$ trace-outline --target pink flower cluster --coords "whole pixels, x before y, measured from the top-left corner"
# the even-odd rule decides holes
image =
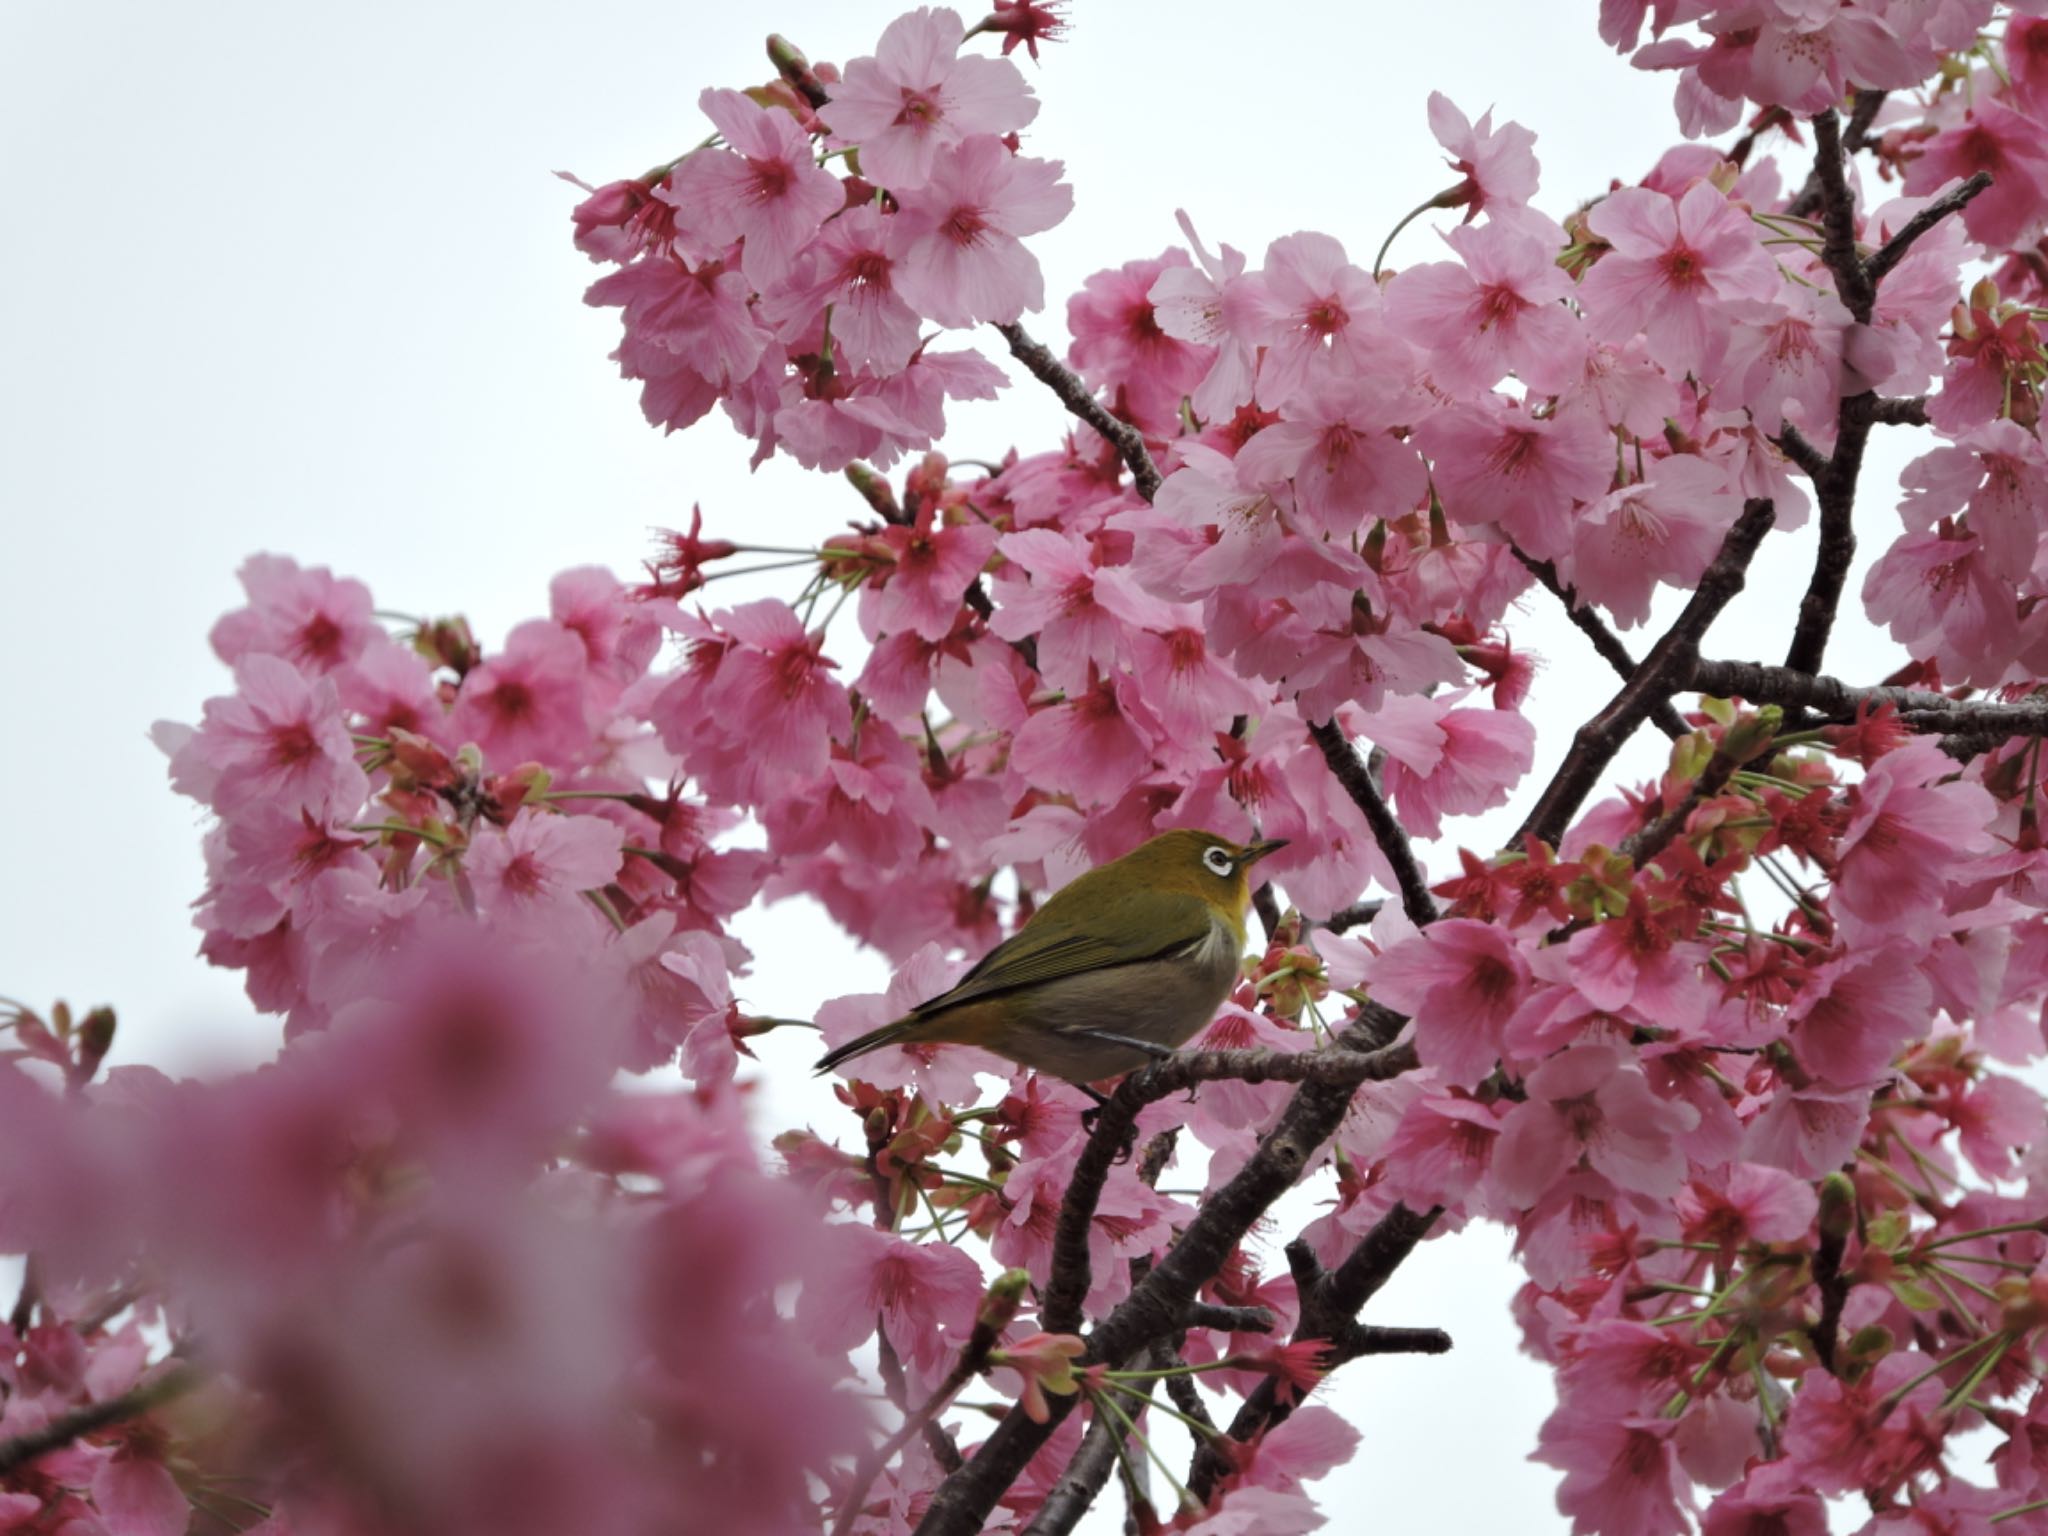
[[[110,1025],[16,1012],[0,1070],[0,1251],[34,1254],[31,1291],[0,1338],[0,1450],[83,1409],[164,1394],[0,1478],[0,1531],[170,1533],[227,1499],[282,1532],[664,1530],[716,1508],[722,1529],[904,1535],[948,1507],[950,1463],[987,1432],[953,1398],[983,1369],[1042,1440],[988,1512],[998,1530],[1038,1518],[1092,1421],[1151,1423],[1135,1381],[1046,1314],[1069,1194],[1101,1172],[1083,1093],[961,1046],[892,1047],[849,1063],[837,1132],[785,1128],[768,1172],[748,1145],[738,1061],[768,1028],[738,1003],[749,959],[724,924],[756,899],[806,894],[899,967],[887,993],[819,999],[815,1025],[836,1046],[934,996],[1071,874],[1177,826],[1283,839],[1265,948],[1194,1048],[1302,1057],[1374,1008],[1403,1015],[1407,1070],[1366,1083],[1305,1172],[1325,1200],[1290,1268],[1249,1234],[1209,1276],[1177,1352],[1198,1392],[1293,1409],[1211,1449],[1174,1529],[1286,1536],[1322,1519],[1302,1485],[1351,1457],[1358,1437],[1311,1394],[1331,1360],[1308,1259],[1331,1271],[1403,1213],[1506,1226],[1528,1277],[1516,1314],[1560,1394],[1537,1448],[1577,1532],[1819,1533],[1838,1494],[1862,1499],[1869,1533],[2048,1531],[2048,1403],[2035,1384],[2048,1315],[2048,1110],[2016,1071],[2047,1051],[2048,903],[2038,691],[2048,672],[2048,466],[2038,430],[2048,265],[2048,19],[1992,0],[1608,0],[1601,33],[1646,68],[1674,69],[1689,133],[1750,129],[1728,150],[1683,144],[1587,207],[1544,213],[1532,132],[1431,98],[1459,224],[1392,271],[1308,230],[1245,252],[1199,239],[1098,271],[1068,303],[1064,366],[1014,327],[1045,298],[1028,240],[1070,211],[1059,163],[1021,150],[1038,104],[1009,53],[1060,35],[1058,6],[1006,0],[981,24],[919,8],[841,68],[773,42],[774,81],[702,95],[713,136],[658,173],[592,190],[573,217],[649,421],[674,431],[720,405],[756,450],[845,475],[853,528],[781,547],[670,532],[638,583],[587,567],[555,578],[547,611],[486,651],[458,619],[388,628],[361,584],[260,555],[213,640],[235,683],[193,726],[159,726],[174,785],[208,812],[201,948],[286,1025],[276,1065],[211,1087],[100,1066]],[[1762,526],[1796,527],[1813,501],[1824,557],[1795,625],[1798,697],[1670,708],[1693,674],[1663,672],[1669,766],[1649,785],[1548,791],[1511,848],[1460,848],[1458,821],[1508,804],[1538,759],[1515,615],[1540,579],[1635,679],[1616,634],[1726,590]],[[1082,1327],[1112,1319],[1289,1113],[1289,1082],[1223,1080],[1143,1109],[1135,1145],[1190,1158],[1177,1193],[1156,1157],[1110,1162],[1086,1224]],[[1895,685],[1834,711],[1810,617],[1843,589],[1865,437],[1930,426],[1861,597],[1906,653]],[[987,397],[1006,376],[937,333],[990,323],[1081,418],[1065,442],[984,465],[939,453],[945,400]],[[1853,94],[1849,137],[1900,195],[1862,195],[1805,165]],[[798,594],[717,607],[701,594],[755,552],[804,569]],[[675,1065],[687,1091],[619,1093],[615,1077]],[[1332,742],[1370,750],[1369,790],[1340,775]]]

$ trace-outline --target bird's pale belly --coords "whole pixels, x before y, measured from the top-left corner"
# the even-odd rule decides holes
[[[1097,1030],[1178,1049],[1209,1023],[1237,980],[1240,962],[1239,939],[1227,928],[1217,923],[1206,940],[1181,954],[1067,977],[1010,996],[1011,1021],[997,1049],[1015,1061],[1069,1081],[1087,1083],[1148,1065],[1150,1058],[1138,1050],[1093,1039],[1078,1031]]]

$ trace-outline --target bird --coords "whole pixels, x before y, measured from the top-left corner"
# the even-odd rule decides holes
[[[1205,830],[1174,830],[1156,836],[1125,855],[1081,874],[1050,897],[1016,933],[985,955],[959,983],[901,1017],[828,1051],[815,1066],[820,1074],[885,1046],[943,1043],[969,1044],[1083,1087],[1167,1057],[1209,1023],[1237,980],[1246,939],[1245,916],[1252,895],[1247,871],[1287,843],[1281,838],[1241,844]]]

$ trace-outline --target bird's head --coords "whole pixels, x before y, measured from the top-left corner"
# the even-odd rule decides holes
[[[1249,904],[1252,885],[1247,872],[1262,859],[1286,845],[1285,839],[1264,839],[1243,845],[1213,833],[1197,830],[1175,830],[1156,836],[1115,863],[1127,867],[1134,886],[1187,892],[1239,918]]]

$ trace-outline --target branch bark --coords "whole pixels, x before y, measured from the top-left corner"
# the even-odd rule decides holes
[[[195,1369],[180,1365],[116,1397],[84,1406],[50,1420],[40,1428],[0,1442],[0,1478],[6,1477],[45,1454],[64,1447],[96,1431],[137,1418],[198,1385],[201,1376]]]
[[[1994,740],[2048,735],[2048,697],[2008,704],[1956,699],[1940,693],[1893,686],[1855,687],[1833,677],[1765,664],[1714,660],[1694,664],[1690,686],[1705,694],[1808,709],[1824,720],[1852,722],[1860,711],[1890,705],[1903,723],[1920,732]]]
[[[1290,1100],[1277,1123],[1234,1176],[1210,1196],[1166,1255],[1089,1337],[1089,1361],[1121,1362],[1172,1330],[1203,1284],[1213,1277],[1270,1204],[1295,1183],[1315,1153],[1341,1123],[1356,1083],[1309,1079]],[[1046,1424],[1035,1423],[1018,1407],[1006,1416],[966,1465],[940,1485],[917,1529],[918,1536],[975,1536],[999,1499],[1074,1404],[1074,1397],[1053,1398]],[[1339,1037],[1338,1048],[1346,1054],[1374,1057],[1390,1075],[1413,1061],[1411,1052],[1384,1052],[1406,1023],[1405,1017],[1369,1002]],[[1125,1098],[1135,1080],[1171,1073],[1180,1057],[1127,1078],[1102,1112],[1089,1148],[1121,1117],[1127,1131],[1137,1104]]]
[[[1438,918],[1438,909],[1407,836],[1374,783],[1368,767],[1333,719],[1309,726],[1309,732],[1334,776],[1363,814],[1383,855],[1393,870],[1406,914],[1418,926],[1424,926]]]
[[[1515,546],[1514,555],[1543,587],[1562,603],[1570,620],[1588,638],[1596,652],[1624,680],[1636,671],[1637,661],[1590,605],[1581,605],[1575,589],[1563,583],[1552,562],[1537,560]],[[1686,734],[1688,729],[1679,713],[1666,701],[1659,701],[1649,717],[1659,730],[1674,740]]]
[[[1092,394],[1085,382],[1017,323],[996,325],[1014,355],[1029,372],[1046,384],[1074,416],[1085,422],[1115,446],[1132,473],[1138,493],[1147,503],[1152,502],[1162,481],[1139,429],[1113,416]]]
[[[1744,585],[1747,567],[1774,520],[1774,506],[1767,498],[1749,501],[1681,614],[1607,706],[1579,730],[1565,760],[1509,844],[1518,847],[1532,834],[1554,846],[1609,764],[1657,702],[1687,686],[1697,660],[1698,645],[1708,627]]]

